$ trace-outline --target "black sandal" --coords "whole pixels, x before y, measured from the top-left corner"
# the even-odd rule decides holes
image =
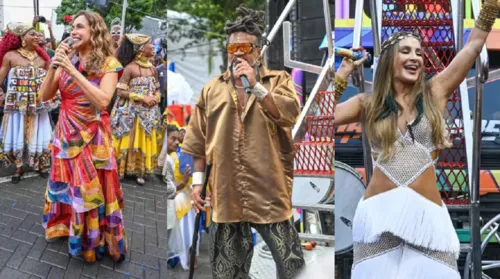
[[[17,171],[12,177],[12,183],[14,184],[18,184],[21,180],[22,177],[24,173],[24,171],[22,168],[21,170],[18,174]]]

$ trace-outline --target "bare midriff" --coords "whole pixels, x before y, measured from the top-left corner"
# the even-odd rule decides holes
[[[437,187],[436,176],[434,167],[429,167],[414,181],[408,186],[410,188],[429,200],[442,207],[442,201],[440,193]],[[398,187],[386,174],[379,169],[375,168],[369,184],[365,193],[364,198],[365,200],[375,196],[394,189]],[[437,158],[439,155],[439,151],[433,151],[431,155],[433,159]]]

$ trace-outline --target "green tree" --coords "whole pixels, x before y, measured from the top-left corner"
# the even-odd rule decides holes
[[[130,32],[134,27],[137,31],[142,28],[142,20],[146,15],[161,16],[166,14],[166,0],[128,0],[128,7],[125,19],[125,32]],[[57,17],[57,23],[60,24],[64,23],[64,15],[75,15],[78,11],[87,9],[86,0],[62,0],[61,5],[56,9]],[[121,18],[122,6],[123,1],[117,0],[109,1],[109,5],[107,9],[103,9],[92,5],[88,9],[98,12],[104,19],[108,26],[112,20],[116,18]]]
[[[224,30],[225,22],[236,18],[236,9],[239,5],[244,4],[248,7],[254,9],[265,10],[266,6],[266,0],[168,0],[168,8],[180,12],[186,13],[192,16],[190,20],[180,19],[171,19],[167,16],[169,24],[168,36],[174,42],[178,41],[182,38],[189,38],[192,40],[184,46],[184,49],[214,40],[218,41],[216,49],[210,49],[207,62],[210,70],[212,69],[212,59],[216,51],[222,52],[223,63],[220,67],[222,73],[227,67],[227,57],[225,49],[225,44],[227,37]]]

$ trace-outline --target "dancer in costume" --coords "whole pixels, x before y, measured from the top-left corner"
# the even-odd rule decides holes
[[[0,157],[7,165],[14,164],[17,168],[12,178],[12,183],[19,183],[24,172],[23,166],[27,161],[42,177],[47,178],[50,165],[50,159],[49,144],[52,132],[52,127],[49,116],[49,112],[52,108],[50,102],[41,102],[39,95],[40,87],[46,75],[50,63],[50,59],[47,54],[39,45],[39,36],[32,24],[16,23],[10,23],[7,27],[7,31],[0,45],[0,83],[3,83],[7,78],[6,95],[0,87],[0,93],[4,98],[4,115],[0,131]]]
[[[336,126],[360,121],[364,122],[374,161],[374,172],[363,198],[359,202],[353,222],[354,261],[352,272],[352,279],[363,278],[406,279],[461,278],[457,268],[460,245],[446,206],[443,202],[436,183],[435,166],[440,150],[451,146],[447,135],[444,116],[449,97],[466,77],[485,43],[499,9],[497,0],[486,0],[466,45],[456,56],[448,67],[426,82],[424,75],[425,64],[422,38],[411,33],[395,33],[383,43],[374,81],[374,89],[372,94],[360,94],[336,106],[335,115]],[[348,75],[363,62],[344,59],[335,77],[335,92],[337,101],[345,88]]]
[[[253,248],[252,227],[256,229],[269,247],[275,261],[279,278],[293,278],[305,263],[298,234],[292,222],[292,190],[294,151],[291,130],[300,113],[300,106],[290,75],[284,71],[274,71],[260,65],[260,53],[263,46],[269,42],[263,37],[264,13],[241,6],[236,11],[238,18],[233,22],[226,22],[228,60],[231,66],[224,74],[218,76],[205,85],[197,101],[188,126],[181,151],[194,157],[193,189],[191,196],[196,211],[204,210],[205,201],[201,200],[200,193],[202,189],[206,161],[213,163],[210,180],[211,200],[213,207],[210,235],[211,243],[210,256],[213,279],[247,278],[250,270]],[[246,93],[241,78],[244,74],[248,78],[251,94]]]
[[[53,64],[58,66],[57,71],[51,67],[41,89],[42,100],[51,99],[60,89],[62,102],[59,118],[51,145],[53,163],[47,188],[45,205],[43,215],[43,225],[46,230],[46,240],[51,241],[61,237],[69,236],[69,253],[74,256],[83,255],[84,261],[93,262],[103,257],[106,252],[117,262],[123,261],[128,249],[123,221],[123,195],[117,171],[117,166],[113,150],[110,121],[106,108],[115,90],[122,67],[114,56],[109,33],[102,17],[95,12],[81,11],[75,15],[72,23],[73,29],[71,36],[74,41],[73,52],[66,42],[62,42],[56,51]]]
[[[152,174],[157,164],[157,157],[160,153],[159,144],[161,125],[161,114],[158,106],[161,96],[159,90],[158,75],[156,69],[148,60],[154,53],[151,37],[139,34],[127,34],[118,51],[118,58],[122,65],[126,65],[123,75],[118,84],[118,98],[111,115],[111,123],[113,130],[114,146],[118,161],[120,178],[126,175],[135,175],[137,184],[144,185],[144,175]]]

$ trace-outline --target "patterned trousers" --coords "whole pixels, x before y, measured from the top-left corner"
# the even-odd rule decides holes
[[[252,226],[260,234],[271,252],[277,268],[277,278],[282,279],[287,279],[294,278],[302,268],[305,263],[298,234],[290,220],[278,223],[264,224],[256,224],[244,222],[234,223],[218,223],[212,222],[210,230],[210,259],[212,267],[213,279],[248,279],[253,253],[253,238],[251,228]]]

